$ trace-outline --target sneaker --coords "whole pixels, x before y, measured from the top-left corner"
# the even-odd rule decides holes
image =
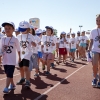
[[[46,71],[45,75],[50,75],[50,72],[48,71]]]
[[[30,82],[27,82],[26,80],[25,87],[30,87],[31,86]]]
[[[54,68],[54,63],[51,63],[51,67]]]
[[[93,79],[92,84],[93,87],[96,87],[97,83],[97,79]]]
[[[42,70],[45,70],[45,66],[42,66]]]
[[[9,93],[9,89],[8,88],[4,88],[3,92],[7,94]]]
[[[100,88],[100,82],[98,82],[97,87]]]
[[[25,79],[21,79],[18,83],[17,81],[17,85],[22,85],[25,81]]]
[[[38,77],[39,75],[40,74],[35,74],[34,77]]]
[[[15,90],[15,85],[14,87],[11,83],[8,88],[10,90]]]

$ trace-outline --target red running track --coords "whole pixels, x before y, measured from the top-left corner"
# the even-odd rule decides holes
[[[34,70],[32,71],[31,80],[31,89],[29,90],[27,90],[23,87],[25,86],[18,85],[15,90],[10,92],[8,95],[3,94],[3,89],[5,86],[5,75],[2,67],[0,70],[0,100],[100,100],[100,91],[98,88],[94,88],[91,86],[92,74],[92,68],[91,64],[87,64],[87,62],[85,62],[77,60],[75,63],[72,63],[68,61],[66,65],[61,63],[59,66],[57,64],[56,67],[53,69],[51,69],[51,75],[49,76],[45,76],[44,72],[40,69],[40,77],[34,79],[33,74],[34,76]],[[17,69],[16,68],[15,73],[14,79],[15,83],[20,79],[20,77],[19,70]]]

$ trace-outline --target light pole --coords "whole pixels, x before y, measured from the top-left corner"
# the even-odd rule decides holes
[[[81,28],[84,26],[80,25],[79,24],[80,30],[80,34],[81,32]]]

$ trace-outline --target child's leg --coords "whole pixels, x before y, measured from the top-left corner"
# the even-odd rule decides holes
[[[20,72],[21,78],[24,78],[24,68],[22,67],[20,67]]]
[[[29,81],[30,81],[30,72],[28,67],[27,66],[23,66],[25,72],[26,80]]]

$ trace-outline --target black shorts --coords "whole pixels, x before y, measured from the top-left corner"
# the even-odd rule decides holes
[[[23,60],[19,63],[19,67],[23,67],[24,66],[29,67],[29,60],[25,59],[21,59]]]
[[[9,78],[13,78],[14,71],[15,69],[15,65],[4,65],[4,69],[7,77]]]

